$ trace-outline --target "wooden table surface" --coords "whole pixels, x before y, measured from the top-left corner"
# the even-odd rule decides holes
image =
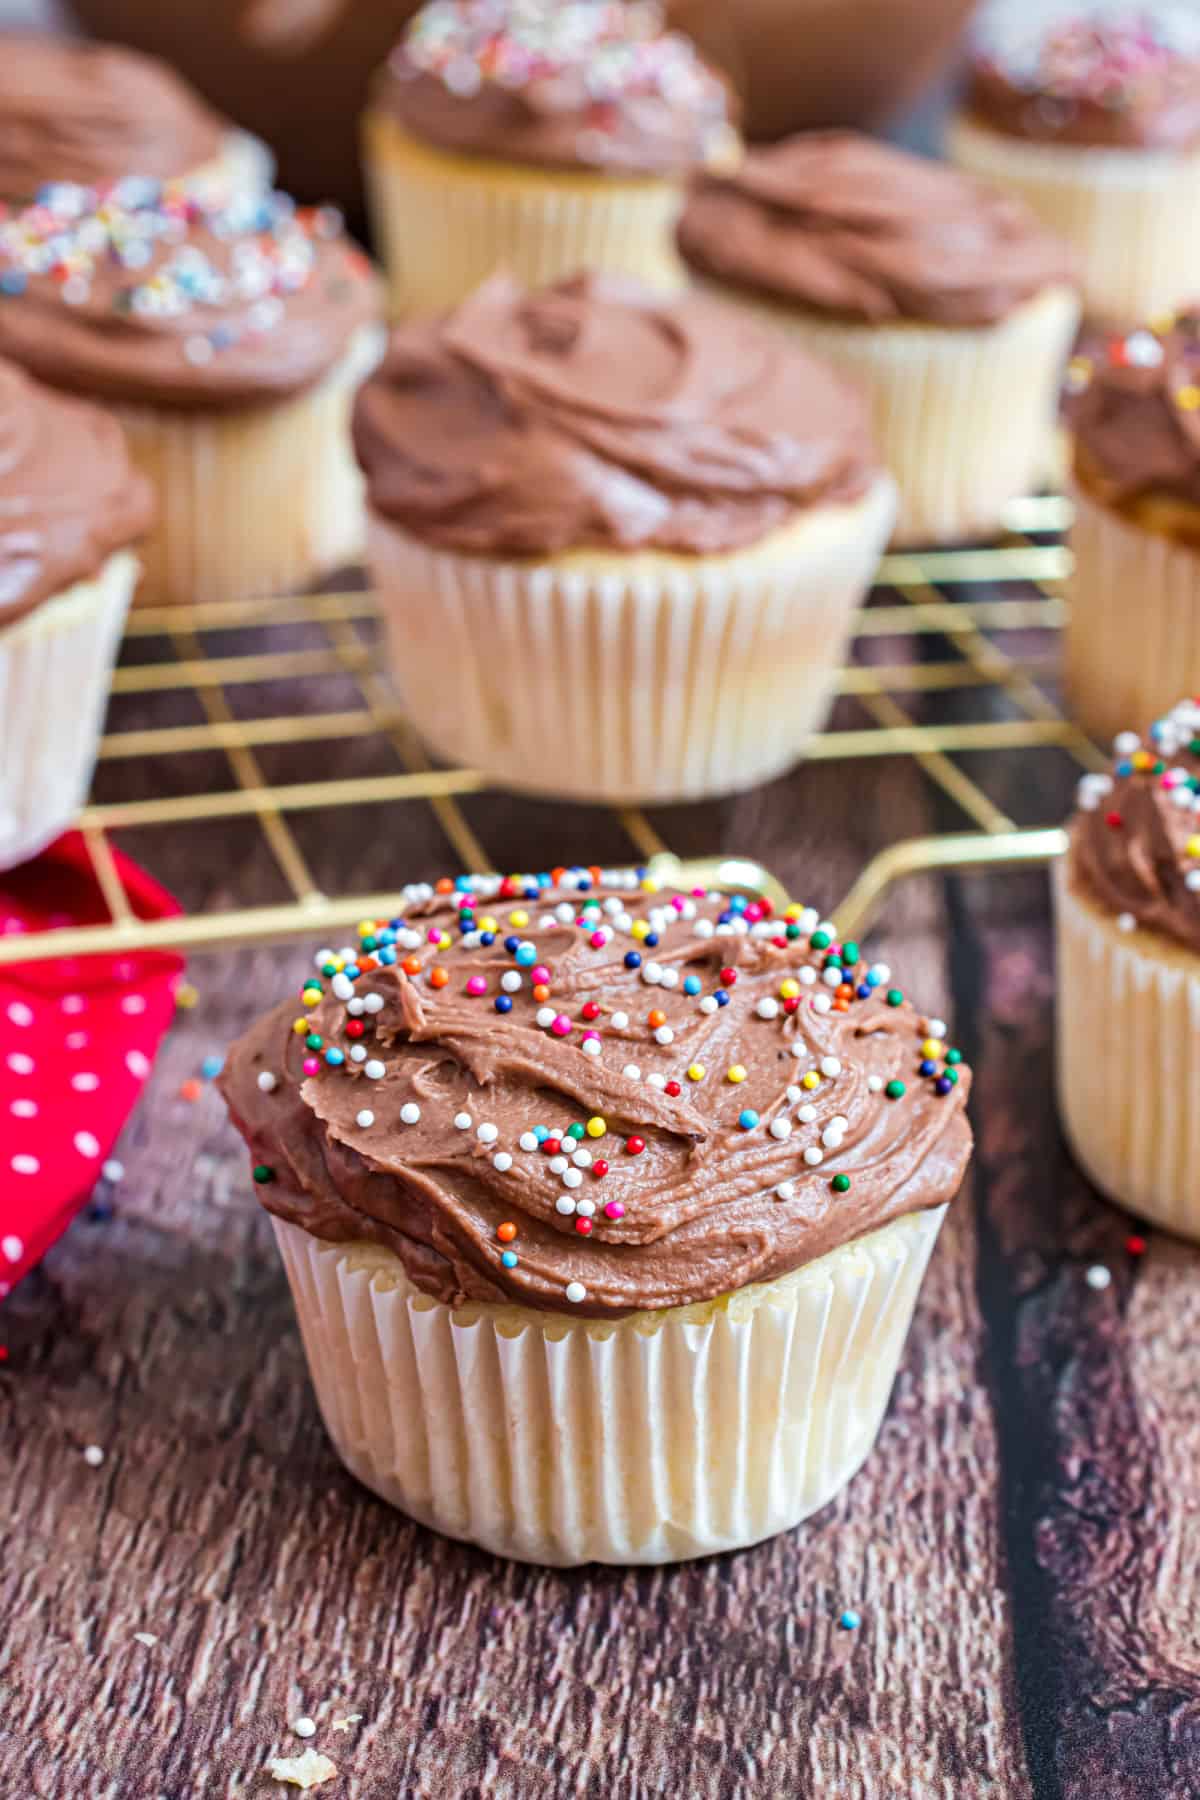
[[[798,1530],[748,1552],[655,1571],[544,1571],[499,1561],[415,1527],[345,1476],[322,1433],[266,1216],[254,1205],[244,1150],[211,1087],[189,1105],[179,1087],[306,966],[301,945],[196,956],[190,969],[200,1002],[178,1019],[118,1152],[125,1166],[109,1220],[82,1218],[0,1311],[0,1450],[7,1475],[0,1588],[0,1793],[61,1800],[175,1800],[283,1793],[263,1772],[269,1757],[303,1750],[288,1724],[307,1713],[340,1776],[318,1793],[364,1800],[412,1796],[767,1796],[919,1800],[1180,1800],[1200,1793],[1200,1601],[1196,1587],[1200,1445],[1200,1268],[1195,1251],[1157,1234],[1140,1260],[1124,1248],[1131,1222],[1092,1191],[1065,1154],[1052,1103],[1053,965],[1044,874],[914,880],[894,893],[870,942],[930,1010],[947,1014],[977,1073],[975,1170],[943,1230],[877,1449],[845,1494]],[[830,907],[879,843],[956,824],[914,763],[887,759],[852,767],[813,764],[752,797],[651,815],[680,853],[738,850],[767,861],[797,897]],[[427,807],[414,803],[299,821],[319,881],[366,888],[437,876],[455,864]],[[194,907],[279,897],[267,856],[249,824],[123,839]],[[464,803],[484,843],[504,868],[630,857],[613,815],[489,796]],[[972,772],[1027,823],[1059,820],[1074,780],[1065,756],[975,758]],[[173,772],[131,765],[102,776],[105,796],[161,790]],[[927,697],[924,715],[987,717],[1001,702],[981,693]],[[361,739],[321,758],[322,773],[369,771],[377,751]],[[122,725],[151,717],[142,701],[122,711]],[[1102,1291],[1085,1279],[1094,1264],[1113,1274]],[[862,1614],[859,1630],[838,1629],[845,1607]]]

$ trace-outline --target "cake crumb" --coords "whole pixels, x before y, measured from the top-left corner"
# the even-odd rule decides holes
[[[147,1648],[153,1647],[158,1643],[158,1638],[153,1634],[146,1632],[138,1632],[134,1634],[134,1640]]]
[[[267,1773],[276,1781],[293,1785],[305,1790],[315,1787],[335,1777],[338,1772],[336,1765],[321,1753],[308,1749],[302,1755],[295,1757],[274,1757],[267,1763]]]
[[[333,1719],[331,1723],[331,1728],[334,1732],[343,1733],[351,1729],[353,1725],[361,1721],[364,1716],[360,1713],[352,1713],[347,1715]]]

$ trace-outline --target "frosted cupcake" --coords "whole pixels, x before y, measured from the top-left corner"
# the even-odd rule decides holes
[[[131,465],[120,429],[104,412],[52,393],[0,359],[0,870],[33,856],[69,826],[86,796],[105,710],[110,676],[139,567],[133,547],[151,522],[153,501],[148,485]]]
[[[1009,501],[1037,486],[1051,444],[1060,378],[1080,318],[1071,255],[1022,205],[940,165],[851,133],[811,133],[747,153],[738,170],[697,180],[679,228],[679,248],[696,274],[865,384],[871,395],[876,439],[902,494],[895,541],[904,544],[947,542],[994,534]]]
[[[592,267],[630,274],[663,289],[683,285],[672,237],[685,179],[694,168],[736,151],[724,82],[700,60],[689,39],[664,30],[661,7],[641,0],[435,0],[419,13],[376,80],[364,128],[368,193],[396,313],[436,313],[459,302],[498,267],[533,286]]]
[[[1074,434],[1073,479],[1075,514],[1069,540],[1075,562],[1068,589],[1070,611],[1064,639],[1065,677],[1069,707],[1092,736],[1107,742],[1132,719],[1153,718],[1169,708],[1181,685],[1200,687],[1200,310],[1192,310],[1154,330],[1144,327],[1110,342],[1098,354],[1073,358],[1068,378],[1068,420]]]
[[[1064,1126],[1073,1151],[1091,1180],[1114,1200],[1184,1236],[1200,1239],[1200,1203],[1194,1178],[1200,1146],[1200,805],[1200,702],[1185,699],[1151,726],[1144,740],[1133,730],[1117,734],[1113,774],[1083,777],[1067,855],[1056,871],[1058,954],[1058,1087]]]
[[[128,49],[67,39],[11,34],[0,37],[0,201],[28,204],[49,184],[63,182],[101,189],[132,175],[179,186],[187,191],[231,198],[262,191],[270,186],[273,158],[261,142],[218,115],[163,61]]]
[[[354,440],[368,479],[370,562],[388,630],[395,677],[412,720],[435,750],[517,788],[609,802],[699,797],[751,786],[789,767],[823,719],[856,603],[870,580],[894,518],[895,488],[876,460],[861,397],[783,338],[702,297],[664,299],[631,284],[587,276],[532,294],[497,276],[443,321],[396,330],[384,363],[358,395]]]
[[[40,204],[0,221],[0,351],[60,388],[107,403],[124,424],[135,460],[153,482],[160,500],[159,523],[143,547],[146,577],[139,599],[209,602],[302,585],[360,555],[364,538],[361,485],[346,431],[351,395],[382,349],[378,285],[363,255],[343,235],[335,212],[298,210],[281,194],[214,208],[172,197],[154,184],[131,178],[105,193],[59,185]]]
[[[1103,4],[1074,11],[1060,5],[1037,19],[1020,3],[996,8],[981,34],[963,110],[949,131],[948,152],[956,164],[1017,194],[1075,249],[1080,260],[1086,312],[1098,322],[1117,327],[1176,308],[1200,293],[1200,241],[1191,226],[1200,208],[1200,16],[1191,0],[1140,0],[1139,4]]]
[[[364,928],[357,948],[318,955],[315,978],[235,1044],[220,1080],[284,1256],[325,1424],[346,1467],[383,1497],[440,1531],[531,1562],[659,1563],[737,1548],[789,1528],[832,1498],[868,1455],[885,1408],[924,1268],[969,1156],[968,1073],[939,1021],[921,1017],[882,968],[799,905],[774,918],[767,902],[660,888],[638,872],[560,871],[532,878],[476,878],[405,890],[399,916]]]

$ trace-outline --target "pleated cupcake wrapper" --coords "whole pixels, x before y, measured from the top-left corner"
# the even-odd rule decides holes
[[[946,328],[915,322],[875,325],[828,320],[802,310],[764,302],[709,282],[705,287],[799,337],[812,352],[837,367],[870,395],[876,444],[900,491],[900,510],[892,540],[897,546],[953,542],[995,534],[1008,502],[1037,488],[1053,461],[1055,419],[1062,371],[1078,326],[1079,302],[1068,288],[1050,288],[992,327]]]
[[[382,326],[361,328],[335,368],[313,387],[283,401],[225,412],[181,411],[146,406],[113,408],[126,430],[132,457],[156,487],[159,518],[142,546],[145,576],[137,596],[138,604],[205,602],[303,587],[333,569],[362,559],[365,541],[364,485],[349,443],[349,413],[355,389],[377,362],[386,340]]]
[[[366,185],[376,239],[387,271],[392,316],[434,314],[455,306],[500,267],[536,287],[589,268],[634,276],[661,290],[683,288],[685,274],[674,247],[674,230],[683,199],[680,184],[664,179],[615,177],[533,169],[450,155],[414,142],[382,114],[372,114],[365,123]]]
[[[32,858],[72,824],[87,795],[107,702],[110,677],[139,568],[136,556],[127,551],[112,555],[93,579],[76,584],[0,632],[0,870]]]
[[[1055,872],[1058,960],[1057,1040],[1059,1101],[1065,1130],[1076,1158],[1097,1187],[1130,1210],[1185,1237],[1200,1239],[1200,1186],[1195,1175],[1200,1162],[1200,957],[1148,931],[1122,932],[1115,919],[1071,889],[1065,860]]]
[[[1200,688],[1200,549],[1129,521],[1075,485],[1075,515],[1069,539],[1075,562],[1069,585],[1069,613],[1064,635],[1065,678],[1069,709],[1090,735],[1105,743],[1124,729],[1140,730],[1172,707],[1182,695]]]
[[[369,522],[370,554],[398,686],[417,729],[443,757],[478,768],[509,786],[576,799],[621,802],[700,798],[751,787],[780,773],[798,758],[825,717],[855,607],[872,577],[895,511],[894,485],[883,476],[856,504],[815,508],[755,547],[725,556],[683,557],[652,553],[576,552],[535,562],[509,562],[430,549],[372,511]]]
[[[392,1253],[371,1247],[330,1245],[281,1220],[272,1220],[290,1281],[317,1397],[329,1433],[347,1469],[382,1497],[436,1530],[517,1559],[564,1566],[587,1561],[661,1563],[742,1547],[789,1528],[830,1500],[860,1466],[874,1442],[886,1405],[925,1268],[946,1208],[903,1218],[772,1284],[750,1287],[717,1302],[602,1323],[518,1307],[475,1306],[454,1311],[414,1289]]]
[[[947,144],[949,158],[963,169],[1019,196],[1074,249],[1080,261],[1086,314],[1096,322],[1122,328],[1170,312],[1200,295],[1200,236],[1193,227],[1200,210],[1200,151],[1139,151],[1037,144],[991,132],[961,117],[950,126]]]

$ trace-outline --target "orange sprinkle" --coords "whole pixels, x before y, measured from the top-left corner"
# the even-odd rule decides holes
[[[563,878],[567,872],[565,866],[560,865],[551,870],[551,879],[554,886],[560,886]]]
[[[648,1015],[648,1024],[652,1029],[656,1029],[666,1024],[666,1014],[660,1009],[652,1009]]]
[[[404,960],[402,967],[404,971],[408,976],[413,977],[420,973],[422,965],[419,959],[413,955]]]
[[[848,1000],[852,997],[854,990],[849,984],[843,983],[836,988],[835,998],[843,1000]]]
[[[446,894],[453,890],[454,882],[448,877],[443,877],[438,879],[435,891],[440,894]]]
[[[497,1229],[497,1237],[504,1242],[511,1242],[517,1235],[517,1225],[509,1220],[500,1224]]]
[[[534,985],[532,992],[535,1000],[539,1002],[543,1002],[549,998],[550,993],[550,989],[548,985],[543,983],[539,983]]]
[[[199,1080],[192,1078],[184,1081],[179,1090],[180,1098],[191,1103],[199,1098],[202,1092],[202,1085]]]
[[[832,1004],[832,1010],[844,1013],[849,1010],[849,1003],[846,999],[836,998]]]
[[[437,989],[445,987],[450,979],[449,973],[443,966],[437,965],[431,970],[429,977],[430,985]]]
[[[368,972],[375,969],[379,966],[377,957],[369,955],[358,959],[358,966],[362,972]]]

